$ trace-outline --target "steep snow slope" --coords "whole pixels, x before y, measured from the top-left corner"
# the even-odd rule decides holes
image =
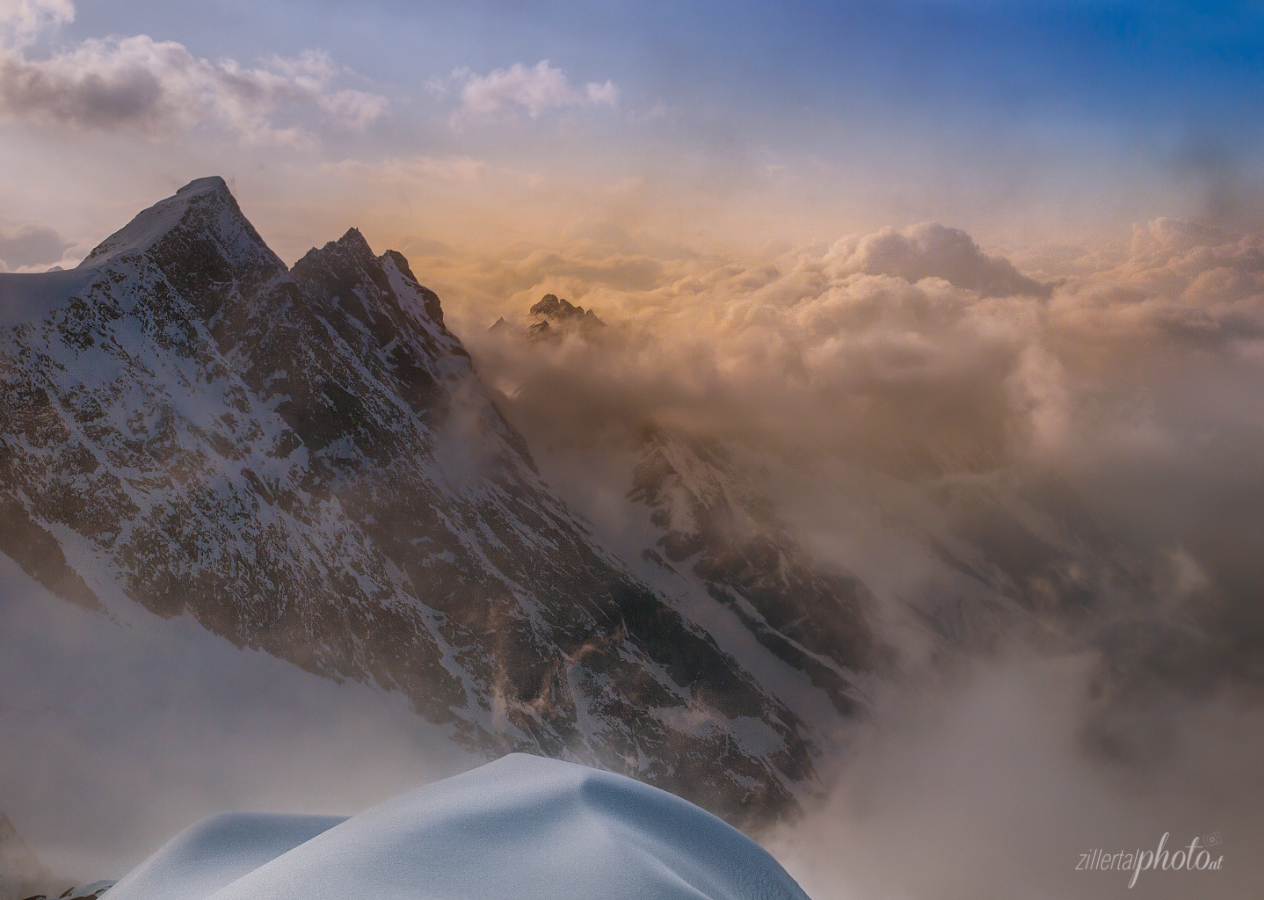
[[[494,755],[517,749],[604,763],[682,792],[740,821],[768,818],[792,806],[791,785],[811,775],[811,750],[800,721],[704,634],[606,552],[541,481],[524,443],[491,402],[458,339],[445,327],[438,297],[420,285],[399,253],[375,256],[357,230],[308,254],[289,271],[258,236],[220,178],[195,181],[109,238],[72,273],[0,277],[6,327],[0,328],[0,386],[8,401],[0,411],[0,548],[52,591],[92,609],[112,584],[160,616],[190,612],[202,625],[242,646],[260,647],[328,677],[366,679],[403,692],[432,721],[452,723],[462,743]]]
[[[220,888],[202,874],[215,859],[224,858],[223,873],[245,861],[240,849],[258,839],[261,858],[304,836],[305,830],[275,817],[216,817],[187,831],[111,889],[110,900],[320,900],[352,897],[401,898],[576,900],[635,898],[642,900],[807,900],[803,892],[767,852],[727,824],[681,799],[628,778],[567,763],[515,754],[461,775],[412,791],[356,816],[282,852]]]

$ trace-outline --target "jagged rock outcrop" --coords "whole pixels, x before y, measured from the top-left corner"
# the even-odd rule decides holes
[[[547,294],[529,309],[529,316],[533,321],[522,330],[516,328],[501,317],[488,330],[495,333],[516,332],[531,342],[559,343],[567,336],[576,336],[584,341],[595,342],[602,338],[607,326],[591,309],[587,310],[553,294]]]
[[[566,323],[574,322],[584,327],[595,328],[605,328],[605,323],[597,317],[591,309],[585,311],[583,307],[574,305],[563,299],[559,299],[555,294],[545,294],[542,299],[531,307],[529,312],[531,316]]]
[[[356,229],[286,268],[246,220],[222,179],[196,181],[137,217],[70,272],[0,276],[0,549],[60,596],[89,608],[106,607],[119,592],[162,616],[187,615],[239,645],[261,648],[328,677],[361,679],[404,692],[422,715],[452,724],[460,741],[494,755],[517,749],[600,764],[668,788],[740,823],[762,822],[793,808],[791,786],[812,775],[811,748],[801,722],[704,632],[603,550],[539,478],[525,444],[492,403],[459,340],[445,327],[439,302],[394,251],[376,256]]]

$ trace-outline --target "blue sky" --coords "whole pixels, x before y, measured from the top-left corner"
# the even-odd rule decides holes
[[[1264,98],[1264,4],[1215,4],[913,0],[903,2],[755,3],[470,2],[458,4],[393,0],[370,2],[166,2],[81,3],[67,37],[146,33],[160,40],[176,40],[207,57],[286,55],[317,47],[375,80],[407,88],[457,67],[487,70],[547,58],[580,78],[616,78],[630,95],[716,105],[724,112],[747,110],[758,123],[782,111],[831,118],[870,102],[928,116],[1016,114],[1077,115],[1147,127],[1185,123],[1208,129],[1217,115],[1227,132],[1233,132],[1232,112],[1248,112]]]
[[[109,36],[178,43],[194,61],[278,72],[275,62],[320,52],[327,68],[313,94],[206,112],[207,84],[140,119],[114,121],[38,106],[42,99],[0,98],[7,167],[53,175],[114,184],[113,211],[151,199],[159,185],[215,171],[240,178],[280,220],[288,191],[311,190],[316,167],[409,160],[471,160],[526,179],[565,180],[576,205],[611,185],[637,181],[645,195],[630,224],[660,230],[758,232],[751,240],[831,240],[844,231],[935,220],[961,225],[993,241],[1124,233],[1130,224],[1163,215],[1251,220],[1260,185],[1261,115],[1264,104],[1264,3],[1003,2],[999,0],[791,3],[439,2],[295,0],[276,2],[104,2],[57,0],[5,0],[0,9],[62,9],[6,50],[34,68]],[[95,215],[52,221],[29,179],[0,184],[10,230],[33,223],[78,237],[97,225]],[[546,74],[556,90],[538,106],[525,106],[513,89]],[[378,99],[331,124],[332,94],[348,91]],[[586,217],[618,217],[618,210],[562,211],[554,191],[549,229]],[[506,196],[500,215],[526,217],[538,197]],[[470,116],[467,89],[477,82],[498,95]],[[656,190],[715,222],[713,230],[650,195]],[[60,65],[81,80],[92,65],[77,57]],[[491,232],[519,237],[527,226],[507,221]],[[328,209],[328,217],[375,214],[363,207]],[[609,85],[609,95],[588,95],[586,85]],[[111,51],[129,65],[139,51]],[[252,189],[249,172],[271,173]],[[156,74],[163,85],[173,78],[169,66]]]

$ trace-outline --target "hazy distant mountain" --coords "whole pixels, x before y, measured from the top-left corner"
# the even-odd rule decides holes
[[[811,775],[812,748],[803,722],[699,627],[601,547],[539,478],[525,443],[498,413],[458,339],[445,326],[438,298],[420,284],[398,252],[376,256],[355,229],[287,269],[244,218],[221,178],[194,181],[103,242],[74,271],[0,277],[0,550],[56,593],[91,609],[119,591],[163,617],[187,614],[238,645],[260,647],[322,675],[370,680],[405,693],[422,715],[452,725],[458,741],[492,754],[521,750],[599,763],[671,789],[739,822],[766,819],[792,807],[791,787]]]

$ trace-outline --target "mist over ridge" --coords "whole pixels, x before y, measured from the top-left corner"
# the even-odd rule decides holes
[[[662,248],[613,228],[467,276],[481,293],[498,284],[514,300],[478,317],[478,306],[453,313],[484,378],[502,391],[497,401],[535,450],[545,476],[612,541],[646,533],[628,499],[645,428],[666,429],[683,442],[719,448],[816,564],[858,577],[879,601],[873,627],[898,658],[892,679],[874,686],[865,722],[845,739],[829,799],[771,844],[815,897],[1007,897],[1031,888],[1059,896],[1115,896],[1126,885],[1074,875],[1075,848],[1119,839],[1151,846],[1163,832],[1202,834],[1227,821],[1249,843],[1260,822],[1239,790],[1254,794],[1264,777],[1251,737],[1260,727],[1264,513],[1264,400],[1264,242],[1259,235],[1159,219],[1134,232],[1126,253],[1087,252],[1055,274],[1024,273],[1003,258],[985,253],[963,232],[932,223],[888,230],[745,263]],[[590,309],[609,326],[599,335],[564,332],[561,341],[522,341],[509,328],[485,329],[499,315],[525,326],[528,307],[546,291]],[[1210,888],[1215,896],[1246,897],[1259,872],[1247,863]],[[1173,898],[1209,888],[1197,879],[1157,882],[1148,889]],[[907,856],[939,847],[910,868]],[[978,869],[980,846],[995,858]]]
[[[472,297],[518,282],[499,306],[424,299],[425,314],[463,333],[479,377],[528,444],[546,479],[635,573],[713,628],[705,608],[733,591],[746,592],[773,629],[754,633],[778,664],[806,665],[793,620],[778,621],[774,607],[809,583],[828,584],[826,599],[854,590],[820,578],[853,579],[880,648],[874,677],[833,687],[826,669],[811,670],[801,687],[765,681],[820,732],[822,780],[803,798],[810,817],[836,766],[841,784],[867,764],[868,747],[901,743],[905,720],[940,716],[980,690],[1022,695],[1046,659],[1065,713],[1054,722],[1072,777],[1157,778],[1184,765],[1197,703],[1222,703],[1207,732],[1252,728],[1260,672],[1257,545],[1260,485],[1246,466],[1260,448],[1259,400],[1249,388],[1261,365],[1261,240],[1163,220],[1137,231],[1127,256],[1074,275],[1025,274],[957,229],[929,223],[848,238],[742,265],[611,228],[595,229],[571,245],[485,269],[437,265],[441,279],[470,278]],[[515,328],[486,330],[500,308],[517,324],[574,308],[535,300],[545,288],[583,304],[602,328],[557,329],[557,339],[529,341]],[[355,230],[323,252],[413,275],[428,258],[372,257]],[[453,483],[481,476],[459,448],[479,443],[468,420],[439,459]],[[315,251],[295,270],[335,296],[344,277]],[[859,718],[835,726],[812,691],[837,692],[833,702]],[[772,546],[774,585],[761,587],[752,548]],[[1026,720],[1018,714],[988,723],[1003,735]],[[654,446],[668,468],[644,482]],[[694,478],[717,479],[719,494],[698,493]],[[305,439],[318,449],[328,438],[314,432]],[[1244,759],[1230,769],[1254,772]]]

